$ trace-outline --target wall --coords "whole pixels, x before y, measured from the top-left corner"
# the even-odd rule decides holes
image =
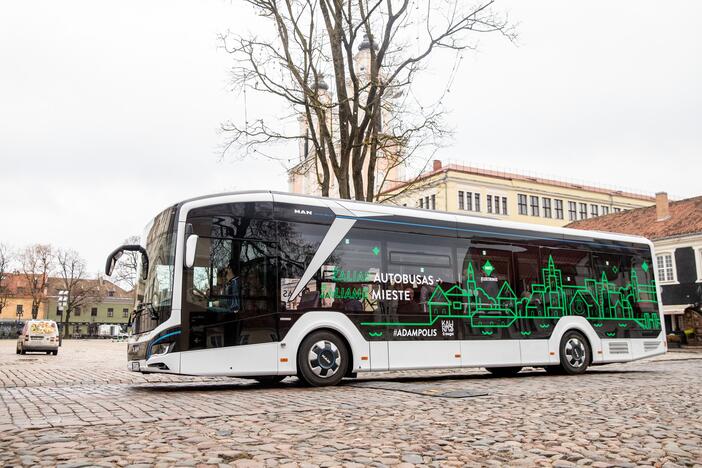
[[[69,318],[70,330],[71,334],[75,332],[85,335],[97,333],[97,326],[101,324],[119,324],[126,325],[128,322],[128,317],[134,307],[134,303],[131,298],[105,297],[102,302],[94,303],[89,303],[82,306],[80,316],[76,316],[74,310]],[[47,318],[54,320],[59,323],[64,323],[64,316],[57,315],[57,298],[51,297],[47,302]],[[92,317],[91,312],[91,308],[97,308],[97,315]],[[113,308],[113,317],[108,317],[108,309]],[[127,309],[127,317],[123,317],[123,309]]]
[[[27,320],[32,318],[31,314],[32,306],[32,299],[24,297],[25,298],[8,298],[7,303],[0,314],[0,320],[6,321],[9,320],[17,320],[17,305],[23,305],[23,314],[20,320]],[[45,303],[40,303],[37,319],[42,319],[46,317]]]
[[[438,210],[490,217],[500,219],[554,226],[564,226],[570,222],[568,211],[568,201],[579,203],[587,203],[588,217],[591,216],[591,204],[597,204],[600,216],[603,205],[609,207],[611,213],[615,207],[626,209],[652,205],[655,201],[624,197],[619,195],[546,184],[541,182],[468,173],[453,169],[439,172],[421,181],[406,193],[391,201],[395,205],[417,208],[419,198],[436,193],[437,198],[436,209]],[[518,196],[521,192],[528,196],[539,196],[539,211],[541,216],[520,215],[518,208]],[[458,191],[481,193],[481,212],[476,212],[459,209]],[[508,215],[487,212],[487,195],[494,195],[507,198]],[[552,219],[543,216],[543,197],[551,198]],[[555,199],[563,199],[563,219],[555,219]],[[527,199],[529,214],[530,212],[529,199]]]

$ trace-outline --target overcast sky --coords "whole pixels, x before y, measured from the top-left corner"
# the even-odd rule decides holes
[[[243,101],[228,89],[228,56],[218,49],[216,35],[229,29],[239,32],[264,26],[241,1],[54,1],[10,0],[0,3],[0,242],[17,247],[37,241],[80,250],[94,272],[103,267],[105,256],[127,236],[141,232],[146,222],[165,206],[192,195],[228,190],[288,188],[282,163],[252,159],[220,162],[219,149],[224,139],[217,131],[221,121],[243,119]],[[440,159],[582,180],[646,192],[665,190],[678,197],[702,194],[702,135],[702,3],[697,1],[655,2],[630,1],[566,2],[555,1],[497,2],[518,25],[519,40],[516,46],[498,37],[481,37],[478,52],[466,53],[451,90],[449,122],[456,135],[438,155]],[[424,87],[446,80],[450,62],[436,60],[421,83]],[[268,103],[248,99],[249,119],[261,108],[271,109]],[[290,160],[296,159],[296,149],[290,148]]]

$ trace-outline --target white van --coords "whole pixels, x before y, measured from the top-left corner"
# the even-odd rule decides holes
[[[58,329],[56,322],[51,320],[28,320],[22,329],[18,334],[16,354],[25,354],[28,352],[45,352],[48,354],[58,355],[59,340]]]

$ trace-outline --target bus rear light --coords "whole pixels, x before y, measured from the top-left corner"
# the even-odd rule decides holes
[[[555,354],[556,353],[552,351],[548,353],[550,354],[548,355],[554,356]]]
[[[368,356],[361,356],[361,360],[364,361],[368,361],[369,357],[368,359]]]
[[[287,358],[283,357],[285,358],[280,358],[280,362],[282,363],[286,363],[288,362],[288,358]]]
[[[453,356],[456,358],[461,358],[461,354],[459,353],[457,353]]]

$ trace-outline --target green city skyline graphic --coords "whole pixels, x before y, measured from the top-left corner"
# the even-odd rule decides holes
[[[518,298],[509,282],[504,281],[497,294],[493,296],[477,285],[472,261],[467,268],[466,289],[456,284],[445,291],[441,284],[437,285],[428,302],[428,319],[424,322],[361,322],[366,326],[431,326],[439,319],[469,319],[473,328],[482,329],[482,335],[492,335],[492,329],[510,328],[518,319],[545,320],[556,320],[569,315],[585,317],[596,328],[602,327],[604,321],[615,321],[618,328],[626,328],[634,324],[645,330],[660,329],[659,311],[635,313],[635,304],[644,303],[657,304],[655,280],[641,284],[634,268],[630,274],[630,283],[621,286],[611,283],[603,271],[600,279],[586,278],[583,285],[564,285],[561,271],[556,266],[550,255],[547,266],[541,269],[542,282],[530,284],[528,295]],[[488,260],[480,269],[490,277],[495,269]],[[650,267],[645,261],[640,267],[647,272]],[[549,324],[541,322],[540,328],[548,328]],[[616,274],[619,270],[615,265],[611,270]],[[531,334],[528,330],[524,335]]]

